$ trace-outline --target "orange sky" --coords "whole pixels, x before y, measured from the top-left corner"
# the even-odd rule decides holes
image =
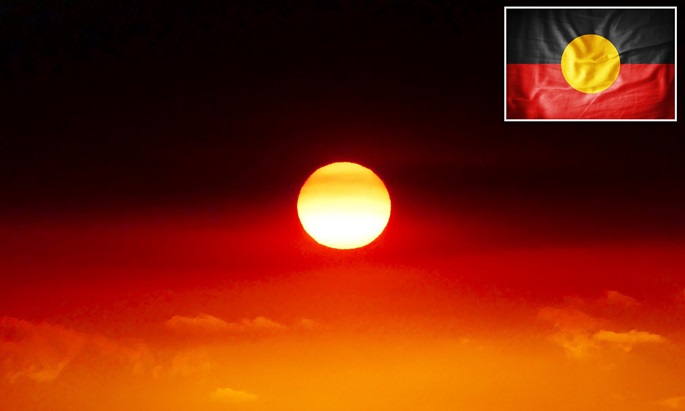
[[[6,407],[15,410],[125,409],[136,410],[210,410],[423,409],[516,410],[549,409],[666,410],[684,408],[685,370],[681,361],[685,352],[685,287],[670,272],[682,272],[682,245],[605,243],[602,247],[571,245],[550,247],[458,246],[462,241],[428,236],[391,238],[403,232],[439,232],[446,220],[433,217],[412,225],[392,218],[387,231],[369,248],[345,251],[322,249],[298,227],[293,203],[286,210],[249,219],[180,216],[151,224],[148,217],[119,216],[129,224],[72,219],[72,225],[17,223],[3,227],[4,238],[17,239],[4,245],[3,270],[15,270],[15,280],[4,279],[0,347],[2,358],[0,388]],[[438,252],[440,241],[452,244],[455,253],[429,253],[432,244]],[[414,253],[401,250],[419,242],[427,243]]]

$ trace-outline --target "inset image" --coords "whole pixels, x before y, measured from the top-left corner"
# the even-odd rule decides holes
[[[557,8],[505,7],[505,121],[574,120],[631,121],[675,121],[677,100],[676,83],[676,7],[612,8]]]

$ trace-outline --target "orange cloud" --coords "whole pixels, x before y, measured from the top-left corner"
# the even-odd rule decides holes
[[[678,410],[685,410],[685,396],[681,396],[677,397],[674,397],[665,399],[658,402],[658,405],[661,405],[663,407]]]
[[[598,318],[594,317],[579,309],[573,308],[543,307],[538,313],[538,318],[546,321],[554,325],[556,328],[566,330],[586,330],[600,327],[604,322]]]
[[[216,402],[229,405],[244,404],[253,402],[258,400],[257,396],[251,393],[246,392],[229,388],[218,388],[212,393],[211,398]]]
[[[297,327],[299,328],[308,330],[316,328],[320,325],[315,321],[311,319],[307,318],[301,318],[297,323]]]
[[[238,322],[228,322],[222,319],[206,314],[200,314],[194,317],[176,315],[165,322],[166,327],[175,331],[193,333],[222,333],[260,331],[273,331],[286,330],[286,326],[265,317],[260,316],[253,319],[243,319]]]
[[[560,332],[552,336],[551,339],[563,348],[568,356],[574,358],[582,358],[588,356],[591,351],[597,347],[594,341],[586,333],[576,333]]]
[[[63,370],[82,349],[85,343],[86,338],[84,334],[59,326],[44,323],[36,324],[10,317],[2,317],[0,321],[0,352],[5,359],[1,365],[6,378],[13,382],[17,379],[23,377],[40,382],[52,381],[60,375]]]
[[[605,299],[606,302],[612,305],[615,305],[631,307],[636,307],[641,305],[637,300],[632,297],[628,296],[617,291],[610,290],[606,292]]]
[[[216,317],[206,314],[200,314],[197,316],[191,317],[175,315],[164,323],[169,328],[177,330],[217,330],[222,331],[232,326],[229,323]]]
[[[21,377],[40,382],[49,382],[59,377],[68,366],[83,356],[94,356],[112,363],[128,365],[134,373],[141,373],[152,364],[151,352],[144,343],[126,344],[100,336],[81,332],[59,325],[44,323],[35,323],[10,317],[2,317],[0,321],[0,354],[4,359],[0,367],[6,379],[13,383]]]
[[[641,304],[634,299],[615,291],[608,291],[604,298],[595,299],[589,302],[581,300],[570,300],[573,306],[567,307],[544,307],[538,311],[538,318],[552,324],[556,331],[550,336],[550,340],[562,347],[567,355],[572,358],[584,358],[594,351],[604,347],[610,347],[619,348],[626,352],[631,352],[635,345],[647,343],[658,343],[667,341],[662,336],[644,331],[633,330],[626,332],[617,332],[610,329],[618,327],[608,320],[589,314],[578,306],[588,309],[599,306],[613,305],[623,307],[636,307]]]
[[[609,343],[618,347],[627,352],[631,351],[635,345],[647,343],[661,343],[666,341],[666,339],[659,335],[647,332],[634,330],[627,332],[616,332],[604,330],[601,330],[593,335],[593,339],[597,341]]]
[[[243,319],[240,324],[242,327],[242,329],[248,329],[271,330],[282,330],[287,328],[281,324],[264,317],[259,316],[253,319]]]
[[[582,358],[587,356],[593,349],[597,348],[597,344],[592,338],[591,330],[599,328],[602,322],[580,310],[574,309],[550,307],[545,307],[538,312],[538,318],[550,323],[555,327],[556,331],[550,336],[550,340],[562,347],[567,355],[572,358]]]
[[[178,376],[183,377],[203,377],[209,374],[213,367],[210,354],[201,348],[196,348],[179,352],[172,357],[169,366],[168,375],[174,377]],[[158,372],[163,370],[161,366],[159,367]]]

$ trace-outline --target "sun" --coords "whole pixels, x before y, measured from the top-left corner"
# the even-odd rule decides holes
[[[298,216],[306,232],[318,243],[328,247],[339,249],[353,249],[365,246],[375,240],[384,230],[389,220],[391,208],[391,203],[388,191],[382,180],[371,170],[358,164],[349,162],[336,162],[317,169],[305,182],[300,191],[297,204]]]
[[[611,87],[618,78],[620,70],[620,55],[613,43],[604,37],[594,34],[586,34],[576,38],[567,45],[562,55],[561,62],[562,74],[570,86],[579,91],[588,94],[599,93]]]

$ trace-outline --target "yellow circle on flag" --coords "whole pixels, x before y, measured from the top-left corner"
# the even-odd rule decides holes
[[[608,39],[596,34],[586,34],[576,38],[567,45],[562,55],[561,62],[561,68],[563,76],[570,86],[581,92],[590,94],[602,92],[611,86],[618,77],[620,69],[620,58],[617,49]]]

